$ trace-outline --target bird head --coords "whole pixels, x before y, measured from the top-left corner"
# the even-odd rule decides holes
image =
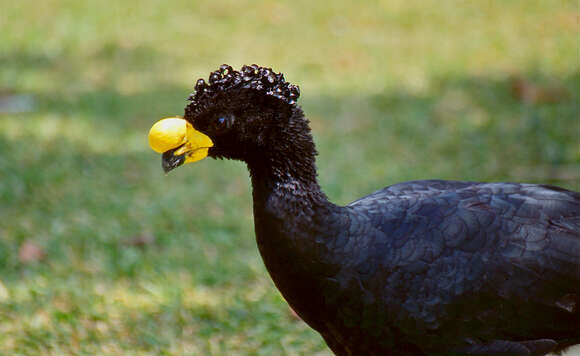
[[[222,65],[219,69],[211,73],[207,82],[200,78],[195,85],[195,92],[189,96],[184,116],[165,118],[154,124],[149,133],[149,143],[152,149],[162,154],[162,166],[166,173],[184,164],[198,161],[206,157],[234,159],[247,161],[263,155],[265,151],[278,147],[287,147],[295,135],[302,135],[304,130],[310,138],[307,122],[301,114],[301,110],[296,104],[299,94],[299,88],[285,81],[283,74],[274,72],[269,68],[260,67],[256,65],[244,66],[238,72],[228,65]]]

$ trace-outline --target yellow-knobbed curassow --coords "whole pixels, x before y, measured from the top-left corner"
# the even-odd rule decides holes
[[[580,342],[580,193],[552,186],[514,183],[486,183],[436,180],[413,181],[392,185],[344,206],[332,204],[320,189],[315,164],[316,152],[308,122],[298,104],[299,88],[285,81],[283,75],[257,65],[245,66],[238,71],[224,65],[210,74],[208,82],[198,79],[182,118],[164,119],[153,126],[148,137],[151,147],[162,154],[162,167],[167,172],[183,164],[210,157],[245,161],[251,176],[256,239],[263,260],[274,282],[286,300],[303,320],[320,333],[336,355],[541,355],[562,350]]]

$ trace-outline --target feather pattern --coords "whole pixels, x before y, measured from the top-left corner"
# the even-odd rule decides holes
[[[316,178],[315,149],[307,119],[297,104],[298,88],[285,82],[282,75],[257,66],[249,66],[238,72],[225,65],[212,74],[208,84],[199,80],[184,116],[194,127],[210,137],[215,145],[208,150],[209,157],[243,160],[247,163],[252,182],[255,228],[258,247],[271,277],[287,301],[306,323],[318,331],[336,355],[544,355],[580,342],[580,194],[557,187],[512,183],[484,183],[434,180],[414,181],[392,185],[344,206],[332,205],[321,190]],[[216,119],[223,116],[231,118],[228,129],[217,129]]]

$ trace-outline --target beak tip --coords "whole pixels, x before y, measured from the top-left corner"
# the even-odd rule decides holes
[[[175,149],[164,152],[162,156],[162,167],[164,171],[166,174],[183,164],[185,160],[185,154],[179,155],[174,155],[174,151],[177,149]]]
[[[164,165],[162,161],[162,167],[165,174],[168,174],[171,170],[172,172],[173,168],[165,165],[165,163]]]

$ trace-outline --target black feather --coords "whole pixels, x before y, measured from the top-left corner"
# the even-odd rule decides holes
[[[276,285],[293,309],[312,327],[322,334],[330,348],[338,355],[540,355],[561,350],[580,341],[580,194],[557,187],[510,183],[483,183],[432,180],[401,183],[383,189],[343,207],[328,202],[316,179],[315,150],[307,120],[295,101],[298,96],[297,88],[285,82],[282,75],[257,66],[244,67],[239,73],[226,65],[210,75],[209,84],[200,79],[184,115],[195,127],[210,136],[216,145],[209,150],[210,157],[239,159],[246,162],[252,178],[256,237],[263,260]],[[224,115],[235,119],[226,132],[214,130],[214,121]]]

